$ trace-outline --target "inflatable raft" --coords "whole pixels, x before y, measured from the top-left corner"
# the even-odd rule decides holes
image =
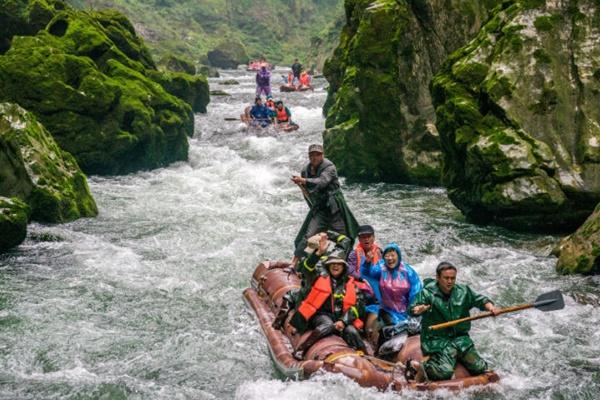
[[[246,71],[258,71],[260,70],[262,66],[266,66],[268,70],[273,70],[274,66],[271,64],[264,61],[258,60],[253,60],[249,62],[247,66]]]
[[[283,92],[294,92],[298,91],[302,92],[304,91],[313,90],[314,89],[310,86],[302,86],[304,85],[298,86],[287,84],[280,86],[280,91]]]
[[[410,336],[393,361],[387,361],[374,357],[371,350],[364,354],[349,347],[341,337],[334,335],[321,339],[306,351],[302,360],[294,358],[295,349],[306,339],[310,332],[298,336],[289,323],[291,312],[281,331],[274,329],[271,325],[285,293],[300,286],[299,278],[288,268],[289,264],[284,262],[264,261],[257,266],[253,275],[250,287],[243,292],[244,299],[256,316],[267,341],[270,354],[274,364],[281,374],[291,379],[305,379],[320,370],[343,374],[354,380],[363,387],[375,387],[382,390],[391,389],[399,392],[404,389],[421,390],[429,390],[444,389],[457,390],[477,385],[484,385],[499,381],[498,374],[491,372],[472,377],[462,365],[457,365],[453,378],[445,381],[419,383],[405,380],[403,369],[407,359],[422,360],[419,336]]]

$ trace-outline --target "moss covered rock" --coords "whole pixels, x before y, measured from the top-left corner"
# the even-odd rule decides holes
[[[208,62],[214,67],[228,69],[234,69],[241,64],[247,64],[249,60],[245,47],[238,39],[229,38],[222,41],[212,50],[207,53]]]
[[[0,253],[18,245],[24,240],[26,236],[29,210],[29,206],[17,198],[8,198],[0,196]]]
[[[190,75],[186,73],[174,72],[148,71],[148,76],[159,84],[169,93],[183,100],[192,107],[192,111],[205,113],[207,104],[209,103],[209,87],[207,78],[203,75]]]
[[[26,111],[18,105],[9,103],[0,103],[0,196],[17,197],[29,204],[32,219],[43,222],[66,222],[82,217],[89,217],[97,215],[97,207],[89,191],[86,178],[79,168],[72,155],[62,150],[33,114]]]
[[[346,19],[339,45],[333,55],[325,64],[324,73],[330,84],[324,111],[327,117],[324,138],[327,156],[336,162],[340,173],[354,180],[432,184],[439,183],[442,156],[429,89],[430,80],[449,53],[463,45],[474,36],[489,14],[490,7],[499,2],[494,0],[430,1],[425,2],[384,0],[375,1],[359,0],[345,0]]]
[[[575,273],[600,273],[600,242],[600,205],[598,205],[592,214],[576,232],[569,236],[563,238],[553,251],[554,255],[558,256],[557,271],[564,274]]]
[[[174,161],[187,159],[188,144],[187,137],[193,134],[193,109],[203,111],[208,101],[208,86],[204,77],[197,77],[179,73],[162,73],[158,71],[147,49],[129,21],[117,11],[86,12],[67,9],[56,12],[45,29],[32,36],[14,36],[9,50],[0,57],[0,100],[16,102],[35,114],[63,148],[73,154],[84,171],[93,174],[118,174],[163,166]]]
[[[582,223],[600,200],[600,110],[597,106],[600,102],[600,50],[596,42],[600,34],[600,7],[597,1],[580,0],[570,2],[516,1],[504,3],[472,42],[452,54],[432,82],[432,92],[444,154],[443,179],[451,199],[462,212],[475,222],[492,222],[515,229],[540,231],[574,229]]]
[[[196,68],[193,62],[183,57],[170,54],[167,55],[163,56],[159,62],[159,65],[170,71],[175,72],[181,72],[186,73],[192,75],[196,75]]]

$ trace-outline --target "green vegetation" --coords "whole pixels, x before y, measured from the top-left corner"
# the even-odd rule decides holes
[[[253,58],[264,56],[271,62],[288,65],[296,56],[305,62],[321,63],[323,53],[329,54],[337,42],[341,24],[331,23],[340,20],[343,16],[343,0],[308,0],[298,1],[264,0],[260,1],[244,0],[211,0],[205,1],[183,0],[153,0],[149,1],[133,0],[69,0],[70,4],[85,10],[93,9],[116,8],[132,20],[137,32],[144,38],[154,55],[160,58],[169,53],[186,57],[197,63],[206,64],[206,55],[220,45],[224,39],[243,43],[248,57]],[[319,46],[319,55],[313,52],[315,44],[321,38],[328,42]]]
[[[32,220],[44,222],[66,222],[82,217],[92,217],[98,213],[95,202],[90,193],[85,175],[81,171],[73,157],[58,146],[52,137],[33,115],[17,105],[8,103],[0,103],[0,194],[9,197],[16,197],[28,204]]]
[[[161,72],[157,70],[149,51],[127,18],[116,10],[88,11],[77,11],[58,1],[20,0],[22,15],[12,26],[14,30],[2,32],[10,45],[4,54],[0,54],[0,100],[17,103],[36,115],[63,149],[73,154],[84,171],[91,174],[121,174],[143,169],[160,167],[174,161],[187,159],[188,146],[187,137],[193,135],[193,111],[204,111],[209,97],[206,77],[178,72]],[[40,25],[43,29],[35,32]]]

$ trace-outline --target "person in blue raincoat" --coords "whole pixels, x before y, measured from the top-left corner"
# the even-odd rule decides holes
[[[254,106],[250,109],[249,115],[251,119],[251,124],[254,126],[260,126],[264,128],[268,126],[271,122],[271,111],[262,103],[262,99],[260,97],[256,97]]]
[[[418,274],[409,264],[402,262],[402,255],[400,247],[395,243],[390,243],[383,249],[383,258],[374,264],[368,262],[362,263],[360,272],[362,277],[378,285],[380,307],[379,318],[383,328],[397,325],[408,320],[409,316],[408,311],[408,306],[415,297],[421,290],[423,286],[420,278]]]

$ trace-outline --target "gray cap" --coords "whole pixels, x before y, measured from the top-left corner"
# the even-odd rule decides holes
[[[322,153],[324,152],[323,147],[322,145],[318,144],[311,144],[308,149],[308,153],[317,152]]]
[[[344,265],[346,266],[348,265],[346,261],[343,259],[336,256],[329,256],[327,260],[326,260],[324,264],[327,265],[339,263]]]

